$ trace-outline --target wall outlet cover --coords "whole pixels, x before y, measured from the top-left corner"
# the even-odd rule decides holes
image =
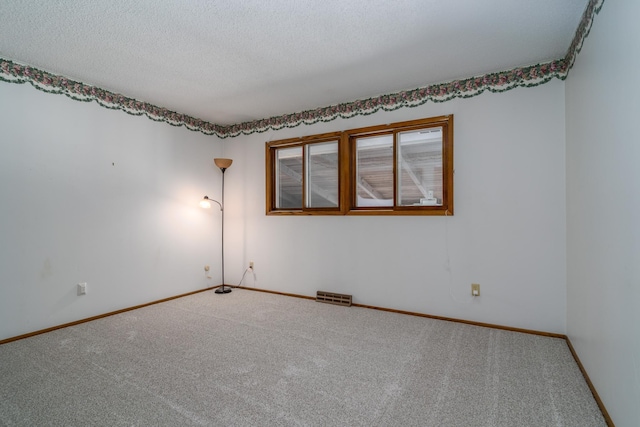
[[[480,296],[480,284],[472,284],[471,287],[472,292],[472,296],[477,297],[475,296]]]

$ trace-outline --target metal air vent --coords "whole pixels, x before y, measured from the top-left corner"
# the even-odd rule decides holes
[[[322,291],[317,291],[316,301],[346,306],[352,306],[352,295],[339,294],[330,292]]]

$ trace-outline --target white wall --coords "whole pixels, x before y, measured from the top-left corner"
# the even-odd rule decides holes
[[[249,261],[255,261],[256,284],[249,275],[244,283],[248,286],[307,295],[323,290],[353,294],[353,302],[558,333],[565,333],[566,279],[564,82],[556,80],[542,86],[498,94],[486,93],[474,98],[437,104],[429,103],[417,108],[377,113],[373,115],[224,140],[226,154],[235,160],[227,176],[229,226],[235,241],[228,246],[227,278],[236,284]],[[339,216],[287,217],[265,216],[265,141],[447,114],[455,114],[455,217],[383,217]],[[471,282],[481,284],[481,297],[474,299],[469,295]],[[449,255],[451,275],[446,266]]]
[[[636,0],[619,0],[605,3],[566,82],[568,276],[567,333],[615,424],[619,427],[640,425],[640,210],[640,87],[636,82],[640,69],[640,57],[637,53],[640,34],[637,19],[640,14],[640,3]]]
[[[202,211],[197,203],[205,192],[213,196],[220,186],[220,173],[211,160],[222,148],[217,138],[103,108],[94,103],[77,102],[60,95],[45,94],[28,85],[0,83],[0,339],[219,284],[219,211]],[[88,295],[76,296],[77,282],[88,282]],[[206,280],[203,269],[204,264],[212,264],[212,280]]]
[[[312,296],[320,289],[351,294],[360,303],[558,333],[565,333],[565,266],[564,83],[557,80],[542,86],[419,107],[223,140],[112,110],[37,91],[28,85],[0,84],[0,121],[3,131],[0,147],[0,233],[0,339],[209,286],[219,283],[219,210],[201,211],[196,204],[204,193],[217,198],[221,176],[210,160],[222,154],[235,160],[227,175],[227,283],[238,283],[249,260],[256,263],[257,282],[247,275],[245,285]],[[266,217],[264,202],[264,142],[270,140],[432,116],[455,114],[455,217]],[[469,294],[472,281],[482,284],[482,297],[473,299]],[[75,284],[87,281],[89,294],[77,297]],[[202,266],[212,264],[212,279],[207,281]]]

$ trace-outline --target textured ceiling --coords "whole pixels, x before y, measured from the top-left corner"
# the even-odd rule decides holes
[[[589,0],[237,0],[118,0],[110,2],[81,0],[1,0],[0,5],[0,57],[32,66],[214,123],[225,125],[271,117],[482,74],[510,69],[564,57]]]

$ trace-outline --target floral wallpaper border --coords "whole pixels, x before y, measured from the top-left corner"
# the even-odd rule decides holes
[[[567,70],[566,62],[562,59],[535,65],[509,70],[461,80],[456,80],[445,83],[431,85],[419,88],[331,106],[249,122],[232,125],[225,128],[226,136],[236,136],[242,134],[249,134],[299,126],[301,124],[311,124],[331,121],[337,118],[349,118],[361,115],[369,115],[379,111],[391,111],[407,107],[417,107],[430,101],[435,102],[444,102],[457,98],[468,98],[476,96],[486,91],[495,92],[503,92],[518,87],[534,87],[545,83],[555,78],[565,79]]]
[[[600,10],[601,10],[605,0],[590,0],[579,24],[575,35],[564,59],[568,67],[567,72],[573,67],[576,57],[581,50],[584,42],[590,32],[596,14],[599,14]]]
[[[136,116],[145,115],[154,121],[165,122],[174,126],[184,126],[191,130],[200,132],[210,135],[225,135],[224,127],[163,108],[99,88],[49,73],[27,65],[23,65],[0,57],[0,80],[11,83],[29,83],[37,89],[49,93],[63,94],[74,100],[87,102],[96,101],[99,105],[111,109],[117,109]]]
[[[33,87],[48,93],[63,94],[75,100],[88,102],[93,101],[106,108],[117,109],[136,116],[144,115],[155,121],[164,122],[174,126],[184,126],[190,130],[224,138],[295,127],[300,125],[331,121],[340,118],[348,118],[360,115],[369,115],[381,110],[390,111],[408,107],[415,107],[430,102],[444,102],[457,98],[468,98],[479,95],[485,91],[502,92],[518,87],[533,87],[546,83],[554,78],[565,80],[592,26],[595,15],[599,13],[605,0],[590,0],[565,58],[529,66],[465,79],[452,81],[321,108],[226,126],[219,125],[176,112],[73,80],[5,59],[0,58],[0,80],[11,83],[30,83]]]

